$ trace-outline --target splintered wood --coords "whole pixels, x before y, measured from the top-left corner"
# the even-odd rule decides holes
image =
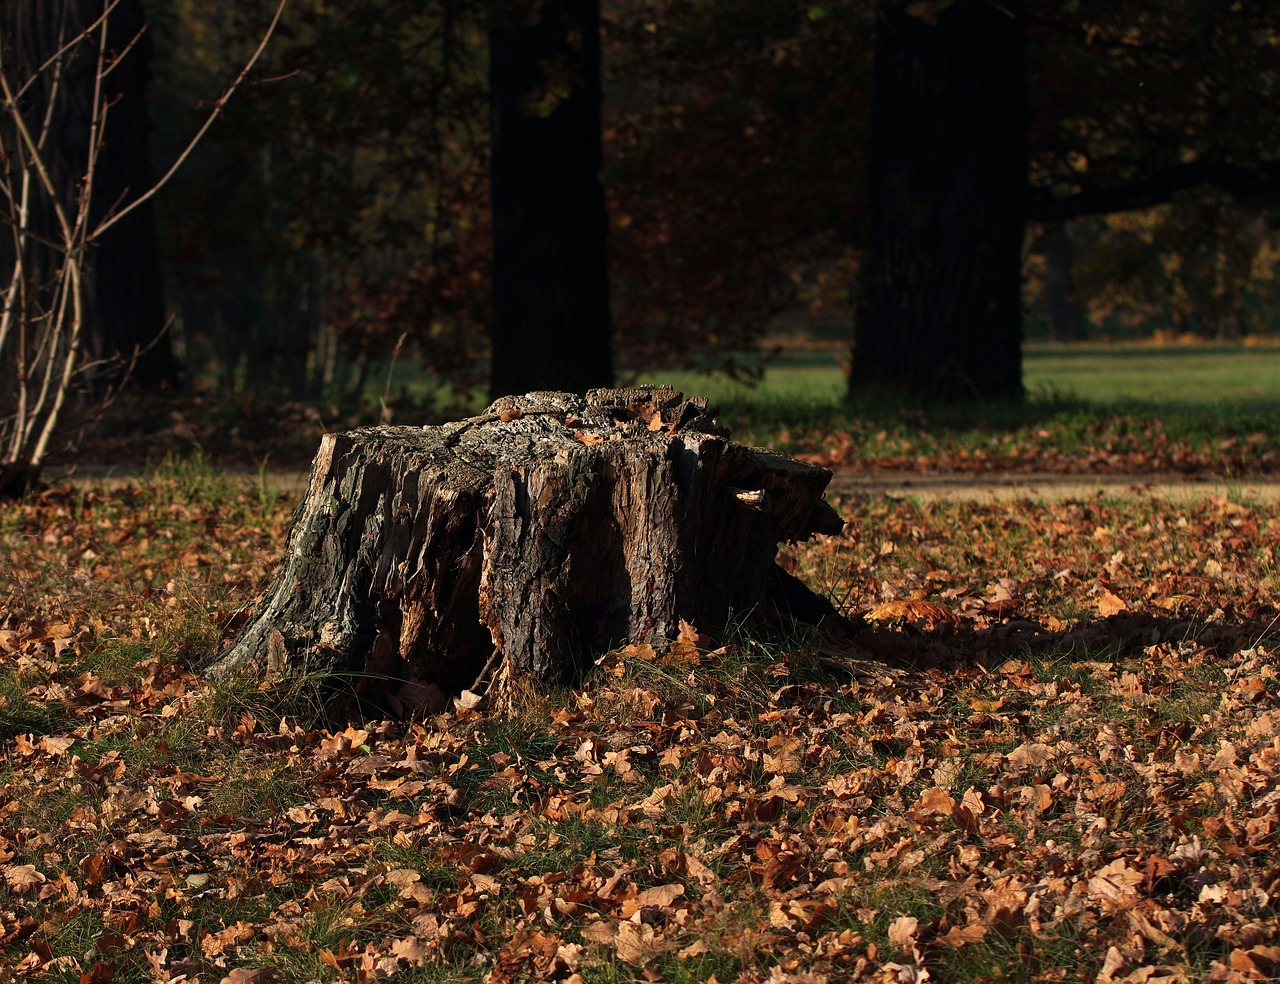
[[[571,394],[542,392],[500,399],[479,416],[441,426],[365,428],[324,437],[278,573],[254,620],[210,670],[215,676],[246,671],[285,677],[310,672],[350,674],[350,692],[399,712],[474,688],[491,677],[501,690],[522,677],[537,685],[574,680],[611,646],[676,639],[683,619],[714,635],[732,615],[795,599],[806,590],[774,565],[778,543],[841,530],[840,519],[821,497],[831,473],[782,455],[733,443],[705,403],[664,387]]]

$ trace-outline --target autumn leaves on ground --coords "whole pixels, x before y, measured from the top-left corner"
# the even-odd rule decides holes
[[[300,681],[287,693],[259,692],[252,681],[208,686],[193,671],[234,633],[278,557],[293,501],[182,462],[111,492],[61,487],[0,508],[0,979],[253,982],[405,979],[428,981],[1248,981],[1279,973],[1280,689],[1273,652],[1280,643],[1280,506],[1222,499],[1172,502],[1131,494],[1051,502],[930,503],[870,497],[842,500],[846,534],[792,549],[783,559],[850,615],[849,632],[769,631],[746,620],[704,650],[629,648],[606,656],[579,690],[532,695],[510,720],[471,710],[422,721],[325,721],[318,710],[325,681]]]

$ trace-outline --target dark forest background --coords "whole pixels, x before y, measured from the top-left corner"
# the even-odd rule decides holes
[[[1271,3],[930,0],[546,1],[291,0],[263,58],[151,210],[93,249],[92,353],[104,358],[138,352],[131,385],[156,392],[212,383],[224,394],[331,400],[369,391],[393,356],[422,368],[449,395],[602,384],[647,366],[715,366],[746,376],[759,370],[763,339],[808,317],[848,326],[854,390],[988,399],[1021,395],[1019,347],[1028,334],[1062,340],[1185,333],[1226,340],[1275,331],[1280,254],[1280,8]],[[112,12],[117,102],[104,150],[117,170],[98,199],[109,212],[168,166],[260,41],[275,8],[258,0],[120,0]],[[41,62],[40,19],[56,8],[88,23],[103,0],[3,0],[6,73]],[[75,114],[65,124],[66,182],[76,181]]]

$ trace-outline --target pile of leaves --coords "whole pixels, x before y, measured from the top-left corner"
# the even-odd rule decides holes
[[[819,633],[736,626],[715,649],[628,647],[604,657],[580,689],[526,695],[514,717],[495,718],[473,708],[418,721],[324,721],[304,680],[285,696],[244,681],[209,686],[192,669],[227,639],[276,558],[291,502],[189,474],[109,493],[58,490],[0,511],[0,979],[275,981],[343,980],[516,981],[1251,981],[1279,972],[1280,687],[1275,668],[1280,507],[1221,500],[1174,504],[1144,497],[982,504],[847,499],[847,532],[795,551],[784,560],[839,602],[848,622]]]

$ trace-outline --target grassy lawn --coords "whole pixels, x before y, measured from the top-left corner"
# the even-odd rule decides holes
[[[0,510],[0,977],[60,981],[437,981],[714,982],[819,981],[1038,981],[1263,979],[1273,972],[1280,929],[1275,860],[1280,728],[1280,506],[1221,500],[1170,503],[1132,494],[1057,503],[920,503],[871,497],[844,500],[845,534],[789,549],[787,563],[838,603],[851,622],[842,634],[735,625],[710,653],[625,649],[606,656],[579,687],[529,695],[511,719],[464,711],[409,721],[325,720],[321,680],[264,689],[255,678],[210,686],[197,669],[234,634],[281,552],[294,501],[194,461],[171,463],[143,484],[106,491],[54,489]]]
[[[1221,409],[1230,413],[1280,413],[1280,347],[1109,345],[1071,347],[1032,343],[1024,347],[1024,383],[1033,401],[1067,401],[1102,407],[1139,403],[1186,410]],[[667,383],[732,405],[770,401],[835,406],[846,396],[845,369],[849,352],[841,350],[790,351],[768,369],[762,385],[756,387],[715,375],[688,373],[644,373],[642,382]]]
[[[1231,413],[1280,413],[1280,347],[1142,346],[1115,345],[1090,347],[1028,346],[1025,355],[1025,381],[1030,394],[1053,393],[1101,404],[1144,402],[1181,409],[1221,409]]]
[[[707,395],[720,407],[720,420],[741,441],[780,449],[832,467],[888,469],[901,471],[1178,473],[1232,478],[1280,473],[1280,348],[1089,347],[1077,349],[1031,345],[1025,361],[1030,398],[1023,406],[906,407],[870,399],[847,404],[840,349],[789,350],[756,387],[715,375],[680,373],[644,374],[632,382],[672,384],[688,394]],[[201,389],[158,407],[143,402],[99,423],[80,451],[58,463],[130,475],[146,471],[167,458],[183,459],[195,452],[244,470],[305,469],[323,433],[378,422],[382,384],[370,403],[340,409],[253,399],[221,400]],[[476,393],[465,407],[445,407],[451,397],[420,370],[402,363],[395,369],[390,410],[395,423],[438,422],[478,413],[486,401]]]
[[[722,418],[740,439],[800,454],[825,465],[915,471],[1215,474],[1230,477],[1280,472],[1280,348],[1097,346],[1074,348],[1031,344],[1024,355],[1029,401],[1023,406],[938,407],[909,410],[868,401],[847,405],[840,351],[806,350],[787,354],[756,387],[717,376],[672,373],[642,376],[642,382],[664,382],[718,401]]]

